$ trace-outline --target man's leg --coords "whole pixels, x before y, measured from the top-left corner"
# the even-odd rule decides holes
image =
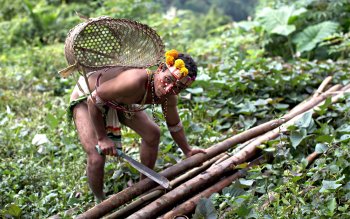
[[[83,102],[75,106],[73,113],[74,117],[74,121],[79,135],[80,141],[84,149],[87,154],[87,172],[88,182],[91,189],[93,193],[98,200],[103,200],[105,197],[103,190],[103,183],[104,171],[105,157],[98,154],[95,148],[96,143],[97,145],[97,140],[93,126],[91,123],[90,118],[88,111],[87,104]]]
[[[124,124],[132,129],[141,136],[142,139],[140,151],[140,159],[142,163],[150,168],[154,168],[157,157],[159,143],[160,137],[160,129],[147,115],[144,111],[135,113],[133,119],[127,119],[125,118],[121,120]],[[143,175],[141,178],[145,178]]]

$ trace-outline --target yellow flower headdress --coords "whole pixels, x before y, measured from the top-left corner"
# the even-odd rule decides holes
[[[171,67],[175,65],[175,68],[179,70],[180,71],[176,74],[173,75],[178,79],[184,78],[184,77],[188,75],[188,70],[185,65],[184,61],[182,59],[178,59],[178,52],[174,49],[170,50],[165,53],[166,60],[166,64]]]

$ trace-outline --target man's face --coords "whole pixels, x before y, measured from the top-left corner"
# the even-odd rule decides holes
[[[165,70],[158,73],[158,76],[155,81],[155,94],[160,98],[169,95],[176,95],[180,93],[180,91],[185,89],[191,85],[193,81],[189,81],[187,77],[181,79],[177,79],[174,75],[177,75],[179,70],[174,67],[170,67]]]

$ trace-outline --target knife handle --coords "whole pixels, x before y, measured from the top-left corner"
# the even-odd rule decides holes
[[[95,148],[99,155],[104,156],[105,156],[102,151],[100,147],[98,146],[100,145],[95,145]]]
[[[95,145],[95,148],[99,155],[104,156],[105,156],[102,151],[99,145]],[[117,156],[122,156],[123,152],[122,153],[122,148],[117,146],[116,144]]]

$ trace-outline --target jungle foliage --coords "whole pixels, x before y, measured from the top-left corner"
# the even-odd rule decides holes
[[[174,48],[189,53],[197,59],[199,67],[199,76],[193,85],[180,95],[179,111],[190,145],[203,148],[262,123],[278,117],[311,95],[326,76],[333,75],[333,83],[345,84],[350,82],[348,56],[350,47],[349,32],[349,21],[350,3],[346,0],[331,1],[325,0],[305,0],[293,1],[281,0],[247,1],[247,5],[235,0],[219,1],[205,1],[205,7],[198,7],[195,1],[108,0],[92,1],[70,0],[5,0],[0,2],[0,72],[0,145],[0,216],[7,218],[43,218],[74,207],[82,208],[94,200],[88,187],[85,172],[85,157],[72,123],[66,119],[66,109],[74,82],[72,78],[62,79],[56,73],[67,65],[64,59],[64,42],[67,32],[81,21],[75,12],[91,17],[104,15],[134,19],[146,23],[156,29],[165,42],[167,49]],[[263,153],[273,153],[275,157],[273,162],[252,169],[245,178],[236,182],[222,192],[200,202],[192,218],[218,217],[229,218],[286,218],[290,216],[301,218],[349,218],[350,192],[350,166],[349,159],[350,128],[349,124],[350,96],[346,95],[338,104],[325,103],[315,117],[304,118],[286,134],[261,146]],[[137,171],[125,163],[109,159],[106,164],[105,187],[106,194],[113,194],[125,188],[129,182],[139,180]],[[162,136],[156,171],[182,160],[184,156],[173,142],[164,124],[160,122]],[[123,144],[127,153],[138,159],[139,137],[129,129],[124,129]],[[305,157],[316,149],[323,155],[306,169]],[[245,14],[236,19],[237,12],[228,9],[239,4]],[[276,197],[266,208],[260,209],[270,193]]]

